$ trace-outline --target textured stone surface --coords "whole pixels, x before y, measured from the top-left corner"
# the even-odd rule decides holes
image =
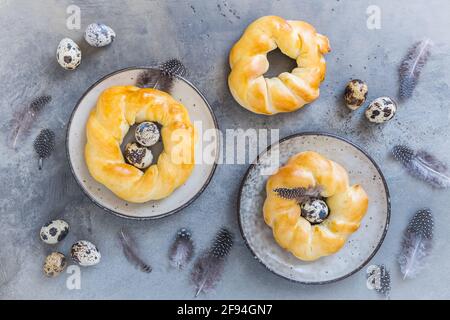
[[[181,59],[189,71],[188,79],[197,85],[210,102],[222,128],[279,128],[281,137],[301,131],[321,130],[342,135],[361,145],[381,166],[390,186],[392,205],[391,225],[383,246],[370,263],[385,263],[392,273],[392,298],[450,298],[449,281],[450,259],[447,254],[449,237],[448,191],[437,191],[405,174],[387,153],[394,144],[406,142],[416,148],[426,148],[450,164],[449,140],[450,136],[449,122],[450,78],[445,68],[450,64],[448,22],[449,3],[445,1],[375,1],[381,10],[381,30],[369,30],[366,26],[366,9],[373,1],[302,1],[292,0],[270,1],[172,1],[79,1],[81,12],[81,30],[67,30],[66,25],[66,7],[75,1],[50,0],[40,1],[0,0],[0,66],[1,82],[0,205],[0,298],[193,298],[194,293],[189,281],[189,268],[184,273],[168,268],[167,251],[179,227],[190,227],[199,251],[205,248],[220,226],[227,225],[236,234],[236,244],[231,253],[223,279],[215,292],[201,297],[208,298],[293,298],[297,299],[350,298],[378,298],[376,293],[366,289],[365,269],[339,283],[309,287],[286,281],[272,274],[254,260],[239,235],[236,216],[236,206],[239,184],[248,165],[220,165],[209,187],[190,207],[175,215],[158,221],[127,221],[105,213],[86,199],[72,177],[66,160],[64,138],[67,121],[76,102],[90,85],[105,74],[127,66],[156,64],[173,57]],[[226,80],[228,72],[227,57],[230,47],[254,18],[275,13],[286,18],[306,20],[331,39],[332,52],[327,56],[328,70],[319,100],[295,113],[266,117],[253,114],[238,106],[229,93]],[[364,79],[369,85],[368,102],[379,96],[398,96],[398,64],[412,43],[425,37],[431,37],[436,43],[435,51],[423,72],[413,98],[400,106],[394,119],[382,126],[370,125],[364,118],[362,109],[352,113],[344,105],[342,96],[346,83],[352,78]],[[38,232],[44,222],[58,217],[68,221],[73,229],[56,250],[67,253],[72,243],[81,239],[91,240],[102,251],[102,262],[94,267],[82,269],[81,290],[67,290],[66,285],[67,273],[49,281],[42,273],[42,264],[47,254],[53,249],[39,242]],[[401,233],[414,210],[430,206],[436,217],[436,241],[429,267],[416,280],[402,281],[395,258],[400,246]],[[22,139],[16,152],[8,146],[9,122],[14,111],[44,92],[54,97],[44,116],[38,118],[28,139]],[[127,263],[117,242],[117,232],[123,225],[133,232],[146,259],[152,264],[154,271],[150,274],[139,272]],[[76,71],[66,72],[56,62],[55,51],[60,39],[70,37],[79,44],[83,52],[83,62]],[[44,170],[38,171],[31,140],[44,127],[52,128],[57,135],[55,152],[44,164]],[[83,39],[84,27],[95,21],[106,23],[116,31],[118,37],[112,45],[99,49],[90,47]]]

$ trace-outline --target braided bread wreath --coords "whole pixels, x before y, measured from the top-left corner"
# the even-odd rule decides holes
[[[282,112],[290,112],[296,110],[318,98],[319,94],[319,86],[325,77],[326,65],[323,55],[330,51],[328,38],[316,32],[313,26],[303,21],[288,21],[276,16],[266,16],[258,19],[249,25],[240,39],[233,47],[229,56],[229,61],[231,69],[228,80],[230,91],[237,102],[246,109],[256,113],[270,115]],[[263,74],[269,69],[269,63],[267,59],[267,53],[278,47],[284,54],[296,60],[298,67],[289,72],[285,72],[274,78],[264,78]]]
[[[160,199],[168,196],[188,179],[194,167],[194,148],[196,137],[195,129],[190,120],[187,109],[180,103],[164,92],[151,88],[142,89],[132,86],[114,86],[103,91],[89,117],[86,128],[87,142],[85,149],[85,160],[90,173],[94,179],[104,185],[119,197],[127,201],[138,203]],[[159,156],[157,163],[152,165],[144,172],[133,166],[125,163],[120,146],[131,125],[144,121],[150,121],[157,122],[162,125],[161,133],[164,149]]]
[[[317,153],[310,151],[305,151],[297,154],[290,158],[285,166],[281,167],[276,173],[269,178],[266,187],[267,197],[264,204],[263,211],[266,224],[271,227],[276,241],[280,246],[289,251],[298,258],[305,261],[311,261],[337,252],[345,244],[347,237],[358,229],[361,221],[368,208],[368,196],[360,185],[349,186],[349,179],[346,170],[337,163],[327,159]],[[295,190],[295,188],[318,188],[329,209],[329,216],[319,224],[312,224],[302,216],[300,206],[296,199],[284,198],[277,192],[281,188],[288,188],[288,190]]]

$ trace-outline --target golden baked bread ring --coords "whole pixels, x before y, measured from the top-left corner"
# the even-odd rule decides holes
[[[335,253],[345,244],[347,237],[358,229],[361,221],[367,210],[368,204],[368,196],[360,185],[349,186],[347,171],[338,164],[314,152],[306,151],[291,157],[285,166],[281,167],[276,173],[269,178],[266,187],[267,196],[263,208],[265,223],[272,228],[273,234],[277,243],[301,260],[310,261]],[[313,188],[320,187],[320,196],[324,197],[330,213],[327,218],[319,224],[312,224],[301,215],[300,204],[294,199],[283,198],[275,190],[282,188],[294,189],[299,188]]]
[[[266,16],[258,19],[248,26],[241,38],[233,47],[230,53],[229,60],[231,71],[228,80],[230,91],[237,102],[246,109],[256,113],[271,115],[281,112],[289,112],[294,111],[319,97],[319,85],[323,81],[326,70],[326,64],[323,55],[330,51],[328,38],[316,32],[313,26],[303,21],[288,21],[276,16]],[[269,63],[266,54],[278,47],[285,55],[296,60],[298,67],[289,72],[285,72],[276,77],[268,79],[263,76],[269,69]]]
[[[154,89],[142,89],[132,86],[115,86],[107,89],[101,94],[89,117],[86,130],[87,138],[87,143],[85,147],[85,159],[90,173],[94,179],[104,185],[119,197],[127,201],[139,203],[163,198],[168,196],[188,179],[194,167],[194,150],[196,135],[194,127],[190,120],[187,109],[167,93]],[[125,163],[120,146],[131,125],[144,121],[157,122],[162,125],[161,133],[164,149],[157,160],[157,164],[153,164],[144,172],[129,164]]]

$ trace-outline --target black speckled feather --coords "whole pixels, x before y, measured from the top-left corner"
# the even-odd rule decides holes
[[[320,187],[301,188],[303,187],[293,188],[278,188],[274,189],[274,193],[275,191],[279,197],[290,200],[292,199],[297,201],[298,203],[302,203],[308,201],[309,199],[316,198],[320,198],[321,196],[321,192],[324,190],[319,186]]]
[[[152,271],[152,267],[143,260],[138,253],[138,249],[135,242],[126,230],[121,229],[119,233],[119,239],[122,245],[124,255],[131,264],[137,267],[142,271],[146,273],[150,273]]]
[[[431,53],[431,48],[433,44],[430,39],[425,39],[418,42],[412,47],[411,47],[406,56],[402,62],[399,70],[400,76],[400,84],[399,93],[400,99],[404,100],[409,98],[413,95],[413,91],[417,84],[422,70],[428,59]]]
[[[183,228],[178,231],[174,242],[171,247],[169,251],[169,257],[170,265],[173,267],[181,270],[190,262],[193,256],[194,252],[194,245],[192,239],[191,233],[187,229]]]
[[[220,280],[223,272],[226,259],[233,245],[233,235],[225,228],[221,228],[217,234],[213,243],[210,249],[198,258],[193,268],[191,275],[192,282],[194,283],[196,290],[196,297],[202,292],[208,292],[214,288]]]
[[[392,152],[395,159],[401,162],[410,174],[426,182],[436,188],[450,188],[450,178],[447,173],[447,166],[434,156],[427,152],[422,150],[417,152],[405,145],[398,145],[393,148]]]
[[[160,70],[149,69],[140,73],[136,82],[136,86],[143,88],[153,88],[161,90],[166,92],[170,92],[173,86],[173,81],[176,76],[184,76],[186,73],[186,68],[178,59],[172,59],[165,62],[156,68]]]
[[[41,170],[43,165],[43,159],[48,158],[51,154],[54,148],[55,144],[55,135],[53,131],[49,129],[43,129],[38,135],[35,140],[34,143],[34,148],[36,152],[39,157],[39,161],[38,166],[40,171]]]
[[[427,209],[422,209],[415,214],[410,221],[405,231],[398,260],[403,277],[403,279],[414,278],[423,270],[426,265],[427,261],[432,249],[434,222],[433,216],[431,210]]]
[[[28,135],[30,130],[34,123],[37,117],[43,110],[51,101],[52,97],[48,95],[43,95],[37,97],[28,105],[14,112],[13,117],[10,122],[11,126],[10,139],[12,148],[16,149],[17,144],[22,136]]]

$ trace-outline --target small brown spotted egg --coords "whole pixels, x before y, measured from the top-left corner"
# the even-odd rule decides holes
[[[80,65],[81,61],[81,51],[78,45],[74,41],[69,38],[63,38],[60,42],[57,48],[56,57],[58,62],[64,69],[69,70],[74,70]]]
[[[44,263],[43,270],[44,274],[49,277],[54,277],[58,276],[61,272],[63,272],[67,264],[66,259],[66,258],[63,253],[57,252],[52,252],[51,254],[47,256]]]
[[[124,155],[127,161],[134,166],[140,169],[144,169],[150,166],[153,160],[153,156],[151,150],[145,147],[141,146],[134,142],[126,144]]]
[[[41,228],[40,233],[40,237],[42,241],[48,244],[56,244],[63,240],[67,235],[69,231],[69,224],[63,220],[59,219],[57,220],[53,220],[47,223]]]
[[[71,256],[74,262],[82,266],[92,266],[97,264],[100,262],[101,256],[100,252],[96,246],[92,243],[85,240],[81,240],[72,245],[71,250]]]
[[[347,84],[344,95],[344,100],[346,105],[349,109],[354,110],[358,109],[362,105],[363,105],[366,99],[368,92],[368,88],[367,84],[363,81],[358,79],[353,79]]]
[[[383,123],[393,118],[396,112],[397,107],[395,102],[391,98],[387,97],[379,97],[371,102],[367,109],[366,108],[365,114],[366,118],[371,122],[376,123]]]

